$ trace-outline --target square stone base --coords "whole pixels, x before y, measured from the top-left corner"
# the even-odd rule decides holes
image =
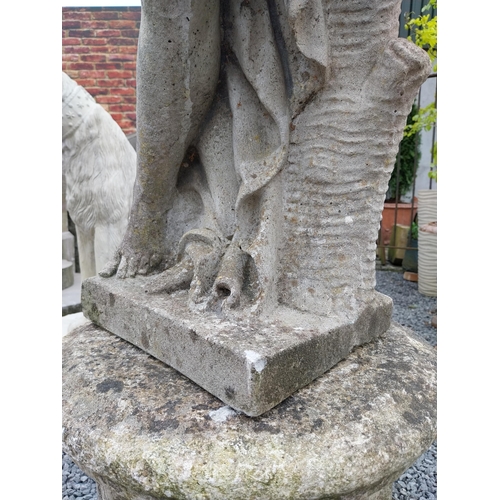
[[[348,355],[354,347],[375,339],[389,328],[392,314],[392,299],[375,291],[369,302],[362,306],[357,321],[312,315],[281,306],[268,319],[224,319],[213,313],[199,313],[188,308],[188,291],[182,291],[161,295],[149,295],[144,292],[148,278],[122,279],[93,277],[85,281],[82,288],[82,306],[84,315],[95,323],[133,344],[172,367],[233,408],[251,416],[257,416],[272,408],[299,389],[310,383]]]

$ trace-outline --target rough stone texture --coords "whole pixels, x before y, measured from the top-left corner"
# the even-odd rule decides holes
[[[188,287],[190,304],[211,311],[221,309],[228,317],[238,308],[255,316],[272,312],[280,304],[309,313],[333,317],[346,310],[354,322],[373,298],[375,279],[375,245],[385,195],[405,122],[418,88],[432,69],[427,54],[406,39],[397,38],[401,0],[307,0],[272,0],[185,2],[143,1],[137,65],[137,147],[138,171],[129,226],[118,253],[100,275],[128,278],[157,271],[164,271],[152,280],[151,291],[168,293]]]
[[[426,53],[407,40],[398,38],[400,0],[289,0],[211,0],[203,2],[143,0],[138,50],[137,75],[137,174],[128,228],[116,254],[100,273],[101,277],[133,278],[154,273],[146,287],[149,293],[165,297],[187,289],[188,293],[154,302],[155,338],[136,310],[142,284],[135,284],[136,292],[121,308],[135,311],[134,321],[125,321],[126,313],[103,310],[114,307],[101,292],[90,291],[83,309],[88,317],[177,368],[222,399],[252,415],[262,412],[335,364],[355,346],[379,336],[390,323],[391,307],[374,291],[376,239],[386,190],[407,116],[419,87],[432,69]],[[228,362],[237,347],[225,352],[199,342],[196,358],[192,358],[194,342],[177,326],[187,318],[176,298],[182,298],[197,320],[190,327],[197,339],[207,324],[211,336],[215,336],[214,321],[225,321],[235,339],[255,335],[242,324],[260,317],[279,348],[264,356],[258,341],[251,340],[246,350],[254,354]],[[302,328],[316,330],[317,336],[294,346],[294,362],[282,354]],[[272,378],[267,379],[258,367],[263,355]],[[172,342],[164,340],[160,331],[171,331],[175,324]],[[224,386],[228,369],[237,383]],[[275,321],[286,316],[285,329]],[[158,323],[160,316],[169,318],[163,326]]]
[[[356,346],[373,340],[389,328],[392,309],[392,299],[377,292],[356,321],[349,322],[343,317],[331,318],[320,317],[284,307],[276,308],[272,316],[265,318],[222,319],[215,313],[193,311],[188,307],[187,290],[168,295],[149,295],[144,292],[149,282],[147,278],[138,277],[134,280],[107,279],[96,277],[84,281],[82,289],[82,306],[86,316],[97,324],[118,335],[173,367],[234,408],[253,416],[262,414],[323,373],[346,356]]]
[[[436,357],[433,349],[393,322],[390,329],[376,341],[356,349],[334,368],[262,416],[252,418],[236,412],[174,370],[121,339],[92,324],[78,328],[63,339],[63,448],[85,473],[96,480],[102,500],[204,499],[239,500],[331,499],[344,500],[391,500],[391,483],[428,448],[436,437]]]
[[[280,293],[288,305],[320,314],[328,314],[348,307],[360,296],[369,295],[375,284],[375,261],[376,241],[386,192],[406,118],[419,87],[432,68],[427,56],[407,40],[398,38],[398,18],[402,3],[396,0],[370,1],[311,0],[306,2],[290,2],[301,6],[300,17],[292,17],[292,25],[298,42],[310,43],[315,39],[324,45],[327,58],[325,72],[318,89],[293,115],[288,164],[283,170],[284,198],[284,257],[281,261]],[[321,42],[321,30],[314,29],[315,37],[308,37],[302,26],[312,19],[325,27]],[[315,7],[322,16],[310,16]]]

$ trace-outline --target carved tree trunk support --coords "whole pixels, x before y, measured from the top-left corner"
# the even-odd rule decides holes
[[[282,296],[295,308],[328,315],[340,310],[356,310],[356,300],[373,292],[375,281],[375,255],[377,234],[387,187],[406,119],[417,91],[431,69],[429,59],[423,51],[407,40],[397,38],[400,2],[396,0],[342,2],[330,1],[324,11],[326,27],[329,67],[324,88],[293,121],[288,168],[284,170],[285,184],[285,235]]]

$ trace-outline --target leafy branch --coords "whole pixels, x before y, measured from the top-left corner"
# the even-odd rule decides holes
[[[408,39],[413,41],[418,46],[426,50],[433,64],[433,70],[437,73],[437,15],[431,18],[429,14],[423,14],[413,19],[407,13],[407,21],[404,27],[411,32]],[[420,109],[413,117],[410,123],[406,125],[404,132],[404,137],[410,137],[418,133],[422,130],[430,131],[437,121],[437,113],[436,102],[433,102],[428,105]],[[430,0],[429,3],[422,8],[422,13],[429,11],[433,8],[437,8],[437,0]],[[435,143],[431,152],[432,161],[431,165],[436,168],[437,162],[437,144]],[[428,175],[431,178],[437,181],[437,169],[433,169]]]
[[[431,18],[430,19],[430,14],[425,14],[413,19],[409,18],[409,14],[407,14],[407,21],[404,27],[411,32],[409,39],[414,39],[414,43],[418,46],[426,50],[433,64],[433,70],[437,72],[437,15]],[[430,0],[429,3],[422,8],[422,12],[428,11],[432,8],[437,8],[437,0]]]

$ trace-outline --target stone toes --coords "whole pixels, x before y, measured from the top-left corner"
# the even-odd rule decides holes
[[[118,278],[123,279],[127,277],[128,263],[128,262],[127,258],[123,257],[122,257],[116,273],[117,277]]]
[[[163,292],[169,293],[182,288],[186,288],[191,282],[193,278],[193,266],[188,262],[182,262],[163,272],[150,280],[146,292],[151,294]]]
[[[116,251],[112,259],[108,262],[105,265],[99,272],[98,275],[105,278],[108,278],[114,275],[117,271],[121,258],[120,252]]]
[[[100,277],[108,278],[112,276],[116,273],[117,267],[114,263],[115,262],[108,262],[100,272],[98,273]]]

